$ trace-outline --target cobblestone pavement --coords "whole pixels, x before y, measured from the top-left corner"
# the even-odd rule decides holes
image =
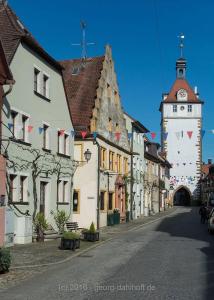
[[[74,256],[82,255],[81,253],[92,247],[95,247],[106,241],[128,231],[134,230],[141,226],[143,226],[147,223],[150,223],[160,218],[163,218],[169,214],[171,214],[177,209],[172,208],[167,210],[156,215],[137,219],[128,223],[121,224],[103,228],[100,229],[100,242],[92,243],[84,241],[81,241],[81,249],[76,250],[75,252],[67,250],[61,251],[59,247],[60,240],[55,240],[49,241],[42,243],[34,243],[26,245],[16,245],[11,248],[12,262],[11,269],[9,273],[4,274],[0,274],[0,289],[6,289],[13,286],[17,284],[21,281],[28,279],[33,276],[39,273],[42,273],[48,269],[49,265],[59,263],[68,260]]]

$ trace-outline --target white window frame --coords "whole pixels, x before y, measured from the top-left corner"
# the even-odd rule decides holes
[[[42,124],[43,122],[43,130],[44,128],[43,132],[43,143],[42,141],[43,145],[43,148],[47,150],[50,150],[51,146],[50,143],[50,124],[46,123],[48,122],[43,121]],[[46,146],[44,143],[44,138],[46,141]],[[45,130],[44,127],[48,128]],[[46,135],[46,137],[44,137],[45,133]]]
[[[177,110],[177,105],[175,104],[173,104],[172,107],[173,112],[176,113],[177,113],[178,109]]]
[[[187,109],[188,113],[192,112],[192,105],[188,105],[188,111]]]
[[[33,78],[33,90],[38,93],[41,93],[41,77],[42,73],[40,68],[38,66],[34,65],[33,66],[33,76],[35,76],[35,70],[39,71],[38,72],[37,79],[37,88],[35,91],[35,78]]]
[[[42,76],[42,94],[45,98],[49,99],[50,95],[50,75],[43,71]],[[46,82],[46,92],[44,95],[44,82]],[[44,81],[44,77],[48,78],[46,79],[48,80]]]
[[[24,203],[28,202],[28,174],[20,174],[19,177],[19,202],[23,202]],[[23,189],[23,199],[21,199],[21,177],[25,177]]]
[[[69,203],[70,188],[69,187],[69,180],[67,179],[63,179],[61,177],[57,183],[58,195],[58,203]]]
[[[66,132],[64,134],[64,153],[65,155],[70,156],[70,141],[69,134],[70,133]]]

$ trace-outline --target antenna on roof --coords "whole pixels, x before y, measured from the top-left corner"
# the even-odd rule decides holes
[[[87,46],[96,44],[92,42],[88,43],[86,40],[86,23],[83,21],[81,21],[80,24],[82,32],[82,39],[81,43],[75,44],[71,44],[74,46],[81,46],[82,50],[82,60],[85,61],[87,57]]]
[[[184,39],[185,37],[183,33],[182,33],[178,36],[179,40],[179,42],[180,54],[181,52],[180,57],[183,58],[183,53],[184,43]]]

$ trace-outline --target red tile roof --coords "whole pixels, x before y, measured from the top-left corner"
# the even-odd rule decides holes
[[[193,90],[192,89],[186,79],[181,79],[177,78],[174,83],[171,89],[169,94],[168,94],[166,98],[163,102],[177,102],[177,94],[178,90],[183,89],[185,89],[186,90],[188,94],[188,98],[187,102],[201,102],[197,97]]]
[[[210,174],[209,173],[209,169],[212,164],[203,164],[202,167],[202,173],[206,175]]]
[[[7,5],[5,5],[1,0],[0,5],[0,37],[5,53],[8,64],[10,64],[17,49],[17,48],[22,41],[28,45],[28,46],[39,54],[53,66],[60,70],[61,70],[60,64],[49,55],[39,44],[34,38],[31,34],[24,26],[11,8]]]
[[[92,116],[92,112],[95,105],[95,102],[99,80],[103,68],[103,64],[105,56],[89,58],[88,57],[84,65],[81,59],[66,60],[61,62],[62,66],[64,67],[63,76],[67,95],[71,112],[73,125],[76,130],[88,130],[90,125],[90,120]],[[71,74],[75,68],[79,70],[76,75]]]

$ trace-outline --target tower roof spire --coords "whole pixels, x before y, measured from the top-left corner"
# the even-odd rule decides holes
[[[178,35],[179,41],[180,54],[180,58],[183,58],[183,53],[184,43],[184,39],[185,37],[183,33],[180,33],[179,37]]]

